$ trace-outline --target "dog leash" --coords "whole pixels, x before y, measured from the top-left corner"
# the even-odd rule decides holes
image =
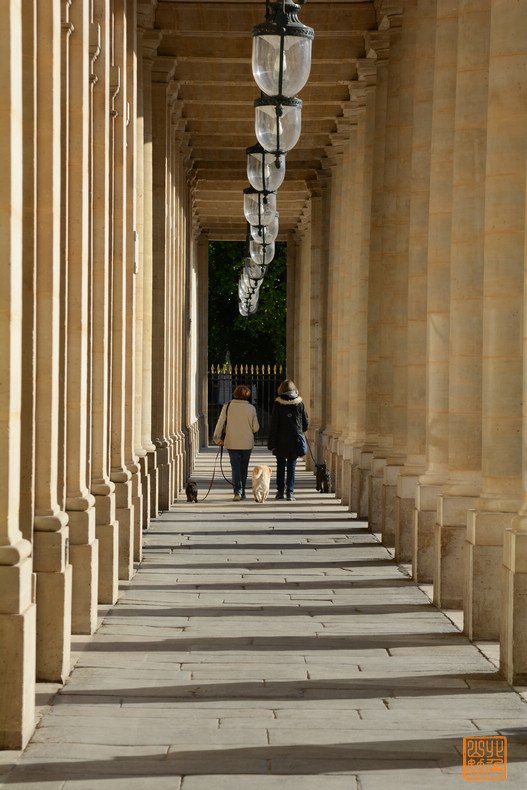
[[[213,467],[213,471],[211,480],[206,495],[198,502],[204,502],[207,498],[212,488],[214,482],[216,471],[216,467],[219,455],[220,455],[220,450],[216,455]]]
[[[222,465],[223,457],[223,445],[221,445],[220,450],[220,468],[222,475],[224,479],[230,486],[234,487],[234,483],[232,481],[227,478],[223,470],[223,463]]]

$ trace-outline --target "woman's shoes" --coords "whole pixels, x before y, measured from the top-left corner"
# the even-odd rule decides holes
[[[276,496],[275,494],[275,499],[278,500],[283,500],[284,498],[284,493],[282,492],[277,492]]]
[[[240,494],[239,493],[235,493],[233,497],[233,501],[241,501],[242,498]]]
[[[286,499],[289,501],[295,501],[296,499],[296,498],[293,494],[288,492],[286,495]]]

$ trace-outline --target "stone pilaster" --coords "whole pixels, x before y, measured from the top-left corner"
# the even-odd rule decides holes
[[[428,235],[427,294],[426,431],[426,473],[419,478],[417,487],[416,506],[413,512],[413,542],[412,563],[413,577],[420,582],[432,582],[434,567],[434,535],[437,516],[437,500],[448,474],[448,394],[451,216],[457,48],[458,4],[456,0],[437,4],[430,170],[430,189]]]
[[[23,200],[33,196],[33,189],[22,181],[24,158],[21,140],[32,145],[34,114],[23,115],[23,104],[33,106],[35,84],[33,71],[23,70],[22,43],[32,44],[34,31],[34,6],[22,8],[22,3],[9,3],[3,11],[3,20],[0,32],[0,132],[4,151],[0,161],[0,234],[3,246],[0,268],[2,283],[0,295],[0,366],[9,383],[0,389],[0,527],[0,650],[3,667],[0,671],[0,697],[2,704],[0,719],[0,749],[20,749],[26,745],[34,726],[36,608],[32,599],[32,572],[31,543],[23,538],[20,528],[20,453],[23,355],[22,334],[23,262],[32,250],[23,249]]]
[[[483,488],[474,510],[469,513],[465,559],[466,582],[464,594],[465,628],[471,638],[497,639],[500,631],[500,586],[502,578],[500,571],[504,533],[521,504],[523,331],[522,319],[525,258],[525,168],[527,157],[527,31],[522,23],[527,9],[527,1],[512,4],[499,1],[491,3],[485,196],[485,227],[483,288],[482,457]],[[515,74],[516,90],[504,90],[510,83],[510,74]],[[510,552],[505,562],[513,564]],[[513,616],[513,609],[508,609],[507,618]]]
[[[93,120],[91,134],[91,205],[92,331],[91,356],[92,383],[91,424],[91,492],[95,497],[96,521],[96,534],[99,545],[98,601],[109,605],[116,601],[118,592],[118,563],[119,527],[116,517],[115,484],[110,480],[109,443],[110,399],[109,395],[111,335],[110,308],[111,299],[110,234],[111,213],[110,208],[110,92],[116,90],[115,77],[113,87],[111,77],[110,26],[110,0],[99,0],[94,6],[94,18],[91,27],[92,46],[98,51],[92,67],[92,106]]]
[[[61,160],[60,92],[57,88],[60,84],[61,10],[58,4],[38,4],[36,29],[37,53],[37,138],[36,209],[39,220],[36,251],[37,255],[36,308],[37,333],[36,338],[36,404],[35,419],[38,426],[35,445],[36,479],[35,483],[34,566],[37,576],[37,679],[58,682],[63,682],[70,669],[71,602],[71,566],[68,559],[68,517],[60,505],[57,494],[59,488],[58,455],[59,418],[60,314],[61,279],[60,250]]]

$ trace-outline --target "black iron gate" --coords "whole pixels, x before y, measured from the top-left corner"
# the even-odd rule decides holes
[[[285,375],[282,365],[235,365],[226,364],[222,365],[212,365],[209,372],[208,385],[208,408],[209,444],[212,444],[213,432],[223,404],[231,399],[235,387],[244,383],[252,389],[251,403],[256,407],[260,429],[255,438],[256,445],[265,445],[267,441],[270,415],[277,392],[278,387]]]

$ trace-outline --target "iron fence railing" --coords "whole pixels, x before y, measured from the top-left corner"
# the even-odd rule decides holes
[[[260,429],[255,438],[255,444],[260,445],[266,445],[268,436],[269,423],[272,407],[277,394],[278,387],[285,375],[282,365],[266,365],[252,364],[238,365],[225,364],[211,366],[208,378],[208,408],[209,444],[212,444],[213,432],[223,404],[231,399],[235,387],[244,383],[252,389],[251,403],[256,407]]]

